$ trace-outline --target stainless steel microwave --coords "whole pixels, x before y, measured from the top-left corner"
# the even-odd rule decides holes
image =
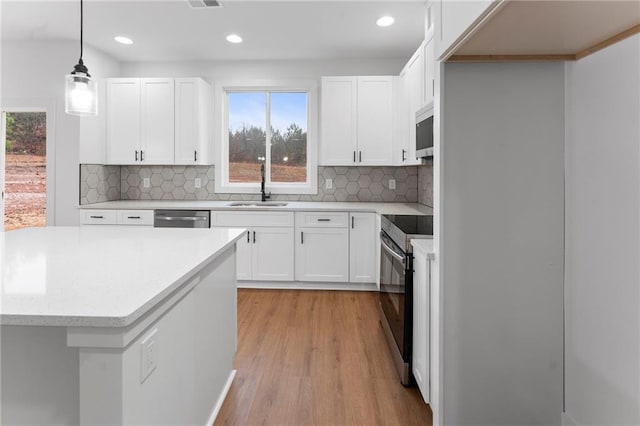
[[[416,157],[419,158],[429,157],[433,156],[433,125],[434,115],[433,102],[426,107],[420,110],[416,114]]]

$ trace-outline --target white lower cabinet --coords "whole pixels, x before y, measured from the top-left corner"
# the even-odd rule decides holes
[[[101,210],[88,209],[80,211],[80,225],[122,225],[153,226],[154,212],[153,210]]]
[[[305,227],[296,229],[296,281],[345,282],[349,282],[349,231],[346,227],[342,228],[318,227]]]
[[[428,254],[415,245],[414,246],[413,302],[413,335],[412,358],[412,371],[423,398],[426,403],[430,403],[430,288],[431,262]]]
[[[247,228],[247,236],[237,242],[237,280],[268,281],[294,281],[294,217],[292,212],[248,212],[226,211],[212,211],[211,219],[212,227],[240,227]],[[253,226],[257,224],[261,226]]]
[[[377,238],[377,227],[376,214],[372,213],[350,213],[350,220],[349,262],[350,266],[349,281],[355,283],[372,283],[376,282],[377,268],[376,269],[377,249],[378,245]]]

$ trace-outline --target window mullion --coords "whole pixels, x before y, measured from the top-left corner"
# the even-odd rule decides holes
[[[265,159],[266,157],[265,163],[266,183],[271,184],[271,127],[271,117],[270,113],[271,109],[271,102],[270,93],[268,90],[266,93],[266,124]]]

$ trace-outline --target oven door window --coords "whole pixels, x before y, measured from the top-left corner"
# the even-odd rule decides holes
[[[382,307],[395,339],[401,352],[404,352],[404,339],[405,297],[405,267],[406,265],[404,255],[400,256],[401,251],[387,236],[381,236],[381,245],[380,286],[380,299]],[[385,248],[385,244],[393,250],[393,254],[389,252],[388,248]]]

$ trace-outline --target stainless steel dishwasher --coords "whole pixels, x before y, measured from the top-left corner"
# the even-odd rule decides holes
[[[154,210],[154,227],[192,228],[210,228],[210,210]]]

